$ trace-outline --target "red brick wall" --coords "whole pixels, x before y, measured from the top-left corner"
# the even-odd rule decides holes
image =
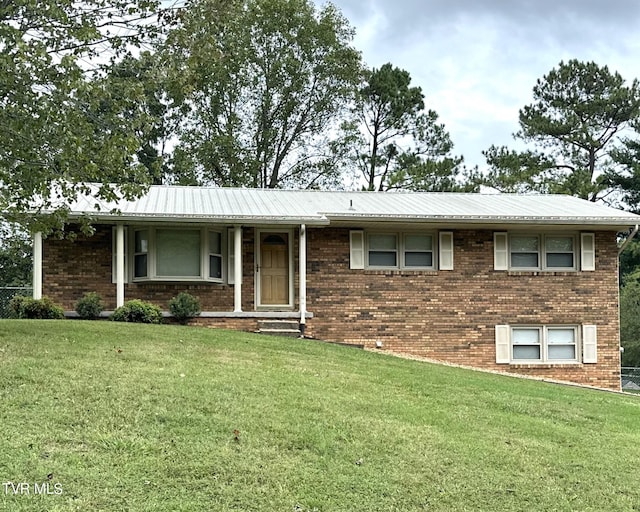
[[[79,234],[75,240],[46,239],[43,245],[43,294],[48,296],[68,310],[73,310],[75,302],[86,292],[93,291],[100,293],[103,297],[106,309],[111,310],[116,308],[116,288],[112,281],[112,227],[99,225],[95,227],[95,234],[89,237]],[[234,303],[234,286],[214,283],[143,283],[125,283],[125,296],[126,300],[135,298],[150,301],[167,310],[169,300],[184,290],[199,298],[203,311],[233,311]],[[253,310],[254,294],[253,269],[253,256],[254,250],[253,229],[244,229],[243,244],[244,257],[243,280],[243,310]]]
[[[314,317],[308,321],[306,333],[320,339],[363,345],[373,349],[378,340],[383,343],[383,350],[402,352],[465,365],[569,381],[616,389],[620,386],[617,257],[615,232],[596,233],[596,272],[497,272],[493,270],[493,232],[489,230],[474,231],[454,230],[454,271],[378,271],[349,269],[349,229],[308,228],[307,304]],[[85,291],[96,291],[104,297],[107,309],[115,309],[115,286],[111,281],[111,226],[97,226],[95,235],[89,238],[79,235],[76,241],[46,240],[44,244],[43,292],[69,310]],[[598,328],[598,364],[550,365],[499,365],[495,363],[495,324],[596,324]],[[181,291],[187,291],[199,297],[204,311],[233,311],[233,286],[216,284],[138,283],[125,285],[126,299],[139,298],[151,301],[166,309],[171,298]],[[245,228],[243,236],[243,310],[254,311],[254,228]],[[257,326],[257,319],[202,319],[197,324],[252,330]],[[297,239],[293,256],[297,267]]]
[[[593,272],[498,272],[493,270],[493,231],[454,231],[454,270],[438,272],[349,270],[349,229],[309,230],[308,253],[308,305],[314,316],[306,331],[317,338],[364,345],[373,349],[377,340],[383,342],[383,349],[412,354],[465,365],[571,381],[619,390],[620,383],[617,251],[615,233],[601,232],[596,234],[597,271]],[[598,364],[581,364],[558,366],[495,364],[495,324],[596,324],[598,328]]]

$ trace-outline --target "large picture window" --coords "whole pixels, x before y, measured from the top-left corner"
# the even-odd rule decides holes
[[[134,230],[133,237],[133,277],[134,281],[153,280],[177,281],[204,280],[219,282],[223,282],[223,232],[202,229],[164,228],[143,228]]]

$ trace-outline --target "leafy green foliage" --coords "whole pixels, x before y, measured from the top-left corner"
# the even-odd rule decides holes
[[[18,295],[12,298],[9,305],[10,309],[15,317],[21,319],[64,319],[64,310],[53,302],[50,298],[46,297],[39,299],[35,299]]]
[[[536,83],[533,89],[534,102],[520,110],[519,117],[520,129],[513,137],[534,145],[534,149],[519,152],[503,147],[492,146],[484,153],[491,170],[486,180],[487,185],[502,191],[521,192],[563,193],[594,201],[607,198],[616,186],[616,179],[625,173],[625,168],[619,164],[624,130],[640,117],[640,86],[636,80],[627,86],[622,76],[592,62],[585,63],[570,59],[567,63],[562,62]]]
[[[199,315],[201,311],[200,302],[198,298],[186,292],[182,292],[171,299],[169,303],[169,310],[173,317],[182,324],[186,324],[191,319]]]
[[[632,278],[633,280],[632,274],[636,274],[640,273],[640,239],[637,234],[636,237],[628,244],[620,255],[619,264],[620,278],[621,286],[625,283],[627,278]]]
[[[19,226],[3,223],[0,227],[0,286],[9,287],[31,286],[32,282],[32,244],[31,239],[27,233],[19,228]]]
[[[324,164],[328,132],[351,96],[358,78],[360,56],[350,45],[354,33],[346,20],[332,4],[317,9],[311,0],[243,0],[221,4],[200,0],[193,2],[181,18],[182,26],[171,33],[163,55],[170,75],[170,92],[184,120],[173,164],[179,166],[174,172],[188,180],[224,186],[275,187],[290,186],[307,187],[339,180],[339,170]]]
[[[75,303],[75,310],[82,319],[95,319],[99,317],[104,308],[102,302],[102,298],[97,292],[87,292]]]
[[[621,345],[624,349],[622,356],[622,365],[627,366],[640,367],[640,272],[636,272],[636,274],[628,277],[621,289],[620,296],[620,327]]]
[[[131,46],[136,46],[157,34],[163,23],[159,0],[90,0],[79,2],[49,0],[29,1],[1,2],[0,7],[0,180],[3,185],[0,194],[0,210],[10,219],[34,222],[39,230],[63,222],[67,206],[81,193],[89,192],[98,199],[110,200],[119,195],[134,197],[143,191],[145,169],[136,156],[141,144],[137,134],[138,122],[127,115],[140,99],[134,83],[130,82],[115,95],[103,85],[104,74],[94,60],[99,56],[103,63],[105,54],[117,60]],[[57,215],[34,218],[34,211],[53,209]],[[97,188],[88,190],[87,183],[99,183]]]
[[[461,177],[469,178],[467,170],[460,167],[464,158],[451,155],[453,144],[443,125],[438,123],[438,116],[434,110],[425,110],[424,97],[420,87],[412,86],[409,73],[387,63],[378,69],[366,70],[357,96],[353,120],[343,124],[344,137],[342,145],[335,146],[334,151],[342,151],[345,158],[364,178],[366,190],[383,190],[400,189],[438,191],[451,191],[466,188],[472,191],[475,187],[468,178],[464,184],[459,181]]]
[[[162,313],[159,307],[155,305],[138,299],[134,299],[127,302],[122,306],[116,309],[111,317],[111,320],[119,322],[127,322],[142,323],[157,324],[162,322]]]

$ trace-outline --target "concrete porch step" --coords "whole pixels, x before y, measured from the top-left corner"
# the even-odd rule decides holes
[[[299,337],[301,334],[299,327],[299,322],[296,320],[283,320],[269,319],[267,320],[262,320],[258,321],[258,332],[262,334],[284,336],[295,337]]]

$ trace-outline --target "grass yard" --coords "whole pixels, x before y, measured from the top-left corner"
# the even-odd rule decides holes
[[[412,511],[424,510],[467,511],[533,510],[616,511],[640,510],[640,397],[592,391],[432,365],[329,344],[179,326],[146,326],[101,322],[0,320],[0,509],[10,511]]]

